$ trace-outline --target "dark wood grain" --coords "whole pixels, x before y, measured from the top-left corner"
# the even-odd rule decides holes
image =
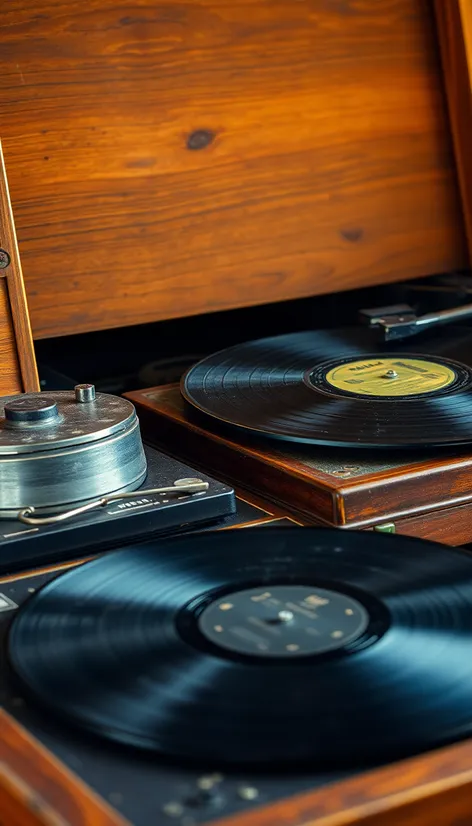
[[[387,767],[313,792],[295,796],[266,807],[259,806],[248,812],[212,823],[216,826],[310,826],[315,823],[319,826],[398,826],[423,826],[427,822],[439,826],[465,826],[470,818],[472,786],[472,741],[461,744]],[[95,798],[87,797],[88,790],[44,749],[40,755],[36,752],[37,744],[5,712],[0,712],[0,730],[6,739],[0,741],[0,802],[3,814],[13,812],[13,819],[5,821],[5,826],[123,826],[126,822]],[[10,769],[15,764],[19,767],[20,776]],[[47,799],[55,802],[50,806]]]
[[[363,451],[336,450],[331,448],[305,448],[301,446],[250,440],[221,429],[195,415],[182,399],[178,385],[171,385],[126,394],[137,408],[143,433],[146,439],[227,480],[278,504],[307,523],[331,525],[348,529],[370,528],[394,521],[398,532],[457,545],[472,542],[472,452],[466,450],[425,456],[368,454]]]
[[[468,242],[470,260],[472,264],[472,3],[468,0],[435,0],[435,5],[444,79],[447,96],[462,201],[463,215]]]
[[[0,396],[21,392],[22,388],[22,379],[19,365],[8,293],[6,277],[0,276]]]
[[[71,772],[8,714],[0,708],[0,823],[4,812],[11,813],[17,820],[6,820],[5,826],[38,826],[131,826],[128,822],[112,809],[75,775]]]
[[[472,741],[417,758],[401,762],[313,792],[291,798],[216,822],[213,826],[316,826],[385,826],[468,826],[472,809]]]
[[[429,512],[414,514],[396,521],[396,533],[404,535],[415,536],[455,546],[470,545],[472,535],[472,503],[452,507],[448,507]]]
[[[138,6],[112,0],[8,0],[0,19],[0,90],[5,148],[35,337],[55,336],[282,300],[445,271],[466,265],[467,257],[431,3],[426,0],[273,0],[168,0],[163,4],[141,0]]]
[[[33,345],[32,336],[15,228],[1,143],[0,144],[0,248],[2,256],[7,256],[7,267],[0,268],[0,394],[11,394],[23,391],[32,392],[40,389]]]

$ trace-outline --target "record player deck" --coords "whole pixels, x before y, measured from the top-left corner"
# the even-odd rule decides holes
[[[180,386],[156,387],[127,394],[137,407],[147,440],[154,445],[164,444],[176,456],[184,455],[197,466],[282,504],[304,521],[350,529],[355,528],[391,531],[457,545],[472,542],[472,406],[468,397],[472,390],[472,334],[468,328],[447,328],[403,342],[379,343],[373,330],[354,329],[292,334],[239,345],[203,359],[185,374]]]
[[[0,572],[11,572],[36,564],[50,564],[57,560],[74,558],[83,549],[105,550],[127,541],[175,531],[183,531],[220,520],[236,512],[236,503],[233,489],[204,474],[195,474],[194,470],[152,448],[146,447],[147,473],[144,483],[127,498],[112,500],[98,509],[89,511],[64,521],[26,524],[16,519],[0,519]],[[180,486],[175,483],[182,479],[195,479],[195,488]]]
[[[25,811],[35,824],[167,826],[218,822],[234,815],[238,824],[284,823],[301,826],[330,814],[330,824],[353,823],[390,809],[391,823],[406,822],[413,813],[451,826],[470,811],[470,793],[472,657],[466,656],[471,635],[472,557],[466,552],[402,537],[306,528],[251,528],[156,540],[110,552],[92,561],[1,579],[0,635],[2,640],[0,761],[9,771],[0,770],[0,821],[8,826],[26,823]]]
[[[57,394],[32,394],[4,399],[0,443],[0,526],[16,535],[0,544],[5,574],[0,577],[0,826],[131,826],[216,824],[305,826],[318,820],[331,826],[380,823],[434,822],[453,826],[470,816],[472,744],[472,557],[470,553],[394,533],[437,535],[450,544],[472,540],[471,446],[472,369],[464,355],[472,339],[468,330],[436,337],[435,350],[418,335],[414,352],[373,347],[370,336],[332,333],[332,345],[317,334],[249,344],[208,358],[187,373],[180,388],[150,389],[122,399],[97,394],[90,384]],[[290,514],[301,521],[347,528],[290,526]],[[136,406],[147,443],[141,441]],[[55,553],[62,566],[50,565]]]
[[[468,449],[413,453],[379,451],[355,452],[344,449],[309,447],[283,443],[268,444],[242,436],[236,437],[214,426],[210,429],[194,416],[182,398],[178,386],[173,385],[135,392],[129,395],[137,407],[147,440],[157,445],[164,442],[175,455],[185,455],[194,465],[256,492],[286,508],[303,521],[337,526],[341,528],[383,529],[457,545],[472,542],[472,452]]]
[[[472,444],[472,367],[467,365],[467,358],[472,361],[472,332],[466,328],[449,328],[424,336],[418,336],[414,341],[385,343],[377,340],[372,329],[347,328],[333,331],[311,331],[282,335],[238,345],[205,358],[190,369],[182,379],[181,390],[184,397],[193,407],[208,418],[233,429],[263,437],[304,444],[357,448],[418,448]]]
[[[231,487],[193,469],[142,443],[138,421],[133,404],[117,397],[96,393],[93,385],[80,385],[72,391],[34,393],[0,399],[0,572],[7,573],[37,564],[76,557],[82,549],[95,553],[127,541],[213,523],[236,514],[235,493]]]

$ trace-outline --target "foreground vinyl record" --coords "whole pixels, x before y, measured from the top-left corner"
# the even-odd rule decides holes
[[[114,552],[62,575],[31,597],[12,624],[8,645],[10,662],[28,695],[85,728],[109,739],[173,756],[220,763],[287,763],[304,760],[323,767],[368,762],[417,752],[472,734],[472,557],[465,553],[411,538],[310,528],[264,529],[259,528],[209,533],[137,546]]]
[[[181,389],[184,397],[194,408],[218,421],[259,435],[299,442],[336,446],[401,448],[467,444],[472,441],[472,333],[466,329],[438,329],[432,334],[399,344],[377,343],[371,330],[350,328],[345,330],[294,333],[245,343],[207,357],[189,370],[182,381]]]

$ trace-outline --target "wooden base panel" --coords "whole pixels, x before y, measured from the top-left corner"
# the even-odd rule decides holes
[[[434,454],[373,452],[299,446],[245,438],[238,433],[220,428],[197,415],[183,400],[177,384],[129,393],[128,398],[136,405],[145,437],[150,441],[208,471],[254,492],[287,511],[306,524],[319,524],[347,529],[381,529],[392,524],[396,532],[456,545],[472,543],[472,452],[465,450],[438,451]]]
[[[419,826],[429,823],[439,826],[457,826],[467,823],[472,814],[472,740],[378,770],[264,807],[259,806],[243,814],[213,822],[214,826],[329,826]],[[0,710],[0,825],[5,826],[132,826],[96,795],[9,715]]]
[[[315,826],[413,826],[424,826],[430,824],[436,826],[462,826],[472,814],[472,740],[467,743],[411,760],[406,761],[327,787],[320,791],[303,795],[260,809],[220,821],[213,826]]]
[[[5,712],[0,709],[0,813],[0,824],[7,813],[16,819],[17,826],[85,826],[131,826],[119,814],[115,812],[76,776],[54,758],[52,754]],[[5,820],[5,826],[16,826],[15,821]]]

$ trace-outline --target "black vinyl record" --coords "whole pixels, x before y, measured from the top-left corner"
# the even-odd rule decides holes
[[[200,412],[221,422],[258,435],[304,443],[369,448],[415,448],[472,443],[472,333],[465,328],[438,329],[431,334],[400,343],[379,343],[370,329],[349,328],[344,330],[302,332],[258,340],[235,346],[205,358],[189,370],[182,380],[181,389],[184,399]]]
[[[27,694],[77,725],[114,741],[176,757],[221,763],[284,764],[302,760],[324,768],[354,765],[416,753],[472,734],[472,557],[464,552],[420,540],[393,536],[302,527],[232,530],[139,545],[111,553],[61,575],[31,597],[12,623],[8,643],[9,661]]]

